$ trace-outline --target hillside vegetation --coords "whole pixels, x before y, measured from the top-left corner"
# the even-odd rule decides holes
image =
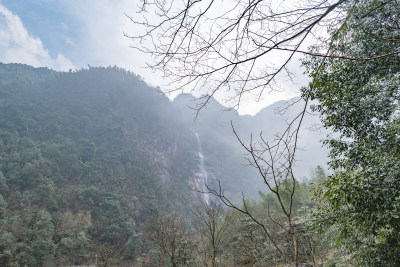
[[[25,65],[1,64],[0,72],[0,266],[59,266],[95,264],[102,266],[169,266],[204,266],[212,262],[225,266],[242,265],[262,266],[276,257],[264,257],[262,252],[276,254],[276,249],[270,247],[262,232],[244,216],[224,208],[214,197],[211,206],[204,206],[204,195],[194,192],[199,174],[199,153],[195,133],[197,133],[203,149],[205,169],[208,173],[208,185],[217,187],[219,179],[228,197],[239,204],[243,193],[246,197],[260,199],[247,204],[266,220],[277,207],[254,169],[244,165],[243,150],[232,132],[230,120],[243,137],[247,139],[260,117],[239,116],[235,111],[223,112],[223,107],[214,100],[195,120],[187,106],[193,104],[193,98],[188,95],[180,96],[172,102],[154,88],[147,86],[139,76],[116,67],[86,69],[70,72],[56,72],[43,68],[36,69]],[[221,234],[212,254],[205,226],[211,217],[216,227],[221,227]],[[310,197],[309,184],[305,181],[296,210],[313,205]],[[280,128],[273,106],[263,112],[265,117],[272,116],[270,130]],[[289,255],[287,235],[275,229],[283,251]],[[170,244],[159,240],[171,240],[171,236],[181,236],[175,245],[176,255],[171,259]],[[309,249],[304,247],[304,261],[311,261]],[[265,193],[258,195],[259,189]],[[276,220],[284,220],[277,215]]]

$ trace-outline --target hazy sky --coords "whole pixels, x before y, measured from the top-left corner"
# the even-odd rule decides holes
[[[6,63],[23,63],[37,67],[44,66],[58,70],[80,69],[89,65],[94,66],[111,66],[116,65],[130,70],[142,76],[149,84],[162,87],[167,83],[161,79],[161,75],[144,68],[147,58],[142,54],[129,47],[131,41],[123,36],[123,31],[130,33],[136,32],[134,26],[124,14],[124,12],[134,17],[139,0],[81,0],[77,1],[65,0],[0,0],[0,61]],[[295,95],[297,85],[291,90],[267,96],[261,102],[257,103],[250,98],[245,98],[242,103],[240,114],[254,114],[262,108],[280,99],[287,99]]]

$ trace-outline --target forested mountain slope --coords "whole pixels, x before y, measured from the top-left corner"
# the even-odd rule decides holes
[[[239,201],[242,192],[248,197],[257,197],[256,191],[265,189],[255,170],[244,165],[243,150],[232,133],[230,123],[231,119],[239,133],[247,136],[256,129],[255,125],[270,115],[240,116],[234,111],[222,112],[223,108],[215,99],[200,114],[197,120],[186,106],[191,103],[192,96],[181,95],[172,102],[154,88],[147,86],[139,76],[115,67],[87,69],[62,73],[18,64],[0,64],[0,266],[9,266],[16,264],[32,266],[86,264],[100,261],[129,262],[152,250],[149,234],[158,217],[164,213],[182,215],[191,213],[191,205],[199,202],[204,197],[191,191],[207,174],[209,185],[213,186],[220,180],[229,197]],[[199,162],[204,153],[204,174],[200,171]],[[280,123],[274,119],[271,123]]]
[[[193,140],[187,140],[184,129],[164,112],[166,106],[170,107],[170,101],[147,86],[137,76],[117,68],[96,68],[68,73],[54,73],[47,70],[48,76],[44,79],[37,79],[42,70],[21,66],[1,66],[9,73],[7,83],[2,84],[0,90],[0,162],[1,204],[0,245],[2,253],[0,260],[2,266],[17,263],[30,266],[41,266],[50,262],[58,265],[93,262],[96,254],[104,258],[132,259],[146,250],[146,234],[160,212],[187,213],[192,196],[187,180],[196,165],[196,158],[192,156],[194,147]],[[163,175],[169,177],[167,182],[159,178]]]

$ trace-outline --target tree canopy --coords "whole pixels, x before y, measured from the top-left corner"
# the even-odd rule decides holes
[[[303,92],[305,96],[317,100],[314,110],[320,113],[325,126],[331,128],[337,135],[325,141],[330,148],[331,166],[338,171],[326,181],[325,186],[316,193],[321,199],[321,204],[316,213],[320,222],[324,225],[340,227],[341,239],[362,263],[375,266],[397,266],[400,246],[399,239],[400,193],[400,142],[399,138],[400,60],[398,53],[400,49],[400,7],[398,1],[348,1],[342,8],[349,14],[340,29],[331,32],[330,54],[345,55],[352,59],[311,57],[306,63],[313,81]],[[388,55],[380,57],[376,55]]]

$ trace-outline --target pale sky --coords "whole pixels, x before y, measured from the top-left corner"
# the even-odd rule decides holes
[[[78,1],[58,0],[0,0],[0,62],[7,63],[22,63],[38,67],[46,67],[57,70],[65,71],[83,68],[89,66],[118,66],[132,71],[141,76],[145,81],[151,85],[165,88],[167,82],[162,79],[160,74],[145,68],[145,62],[152,59],[129,47],[131,41],[123,36],[123,32],[134,33],[136,28],[124,14],[134,15],[140,0],[82,0]],[[256,103],[252,97],[247,97],[242,100],[240,114],[254,114],[264,107],[279,100],[292,98],[298,93],[300,86],[305,84],[306,78],[302,74],[303,70],[298,68],[296,84],[283,82],[284,92],[271,95],[266,95],[262,101]],[[223,102],[223,94],[216,99]]]

